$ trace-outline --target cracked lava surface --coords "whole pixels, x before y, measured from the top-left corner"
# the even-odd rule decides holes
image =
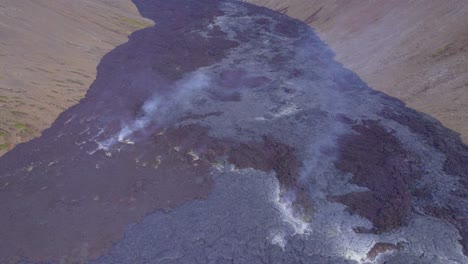
[[[410,263],[466,263],[468,259],[468,150],[457,135],[432,118],[405,107],[400,101],[371,89],[352,72],[333,60],[333,53],[304,23],[273,11],[232,0],[184,0],[164,1],[134,0],[141,14],[155,22],[155,26],[132,33],[128,42],[108,53],[99,64],[97,77],[83,101],[64,112],[41,137],[19,145],[0,159],[0,263],[7,263]]]

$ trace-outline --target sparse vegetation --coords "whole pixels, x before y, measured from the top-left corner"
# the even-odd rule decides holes
[[[457,53],[457,50],[454,42],[453,42],[445,44],[443,47],[442,47],[436,50],[431,56],[432,58],[437,59],[441,59],[449,57]]]
[[[70,71],[70,72],[75,74],[80,75],[86,78],[90,78],[92,77],[88,75],[77,71]]]
[[[27,128],[27,126],[25,124],[17,122],[16,121],[13,125],[14,128],[18,130],[23,130]]]
[[[25,132],[29,134],[34,134],[33,130],[26,125],[26,124],[18,122],[15,122],[13,125],[13,126],[17,131],[18,132]]]
[[[16,110],[12,110],[14,111],[11,111],[11,114],[15,115],[13,116],[22,117],[27,116],[28,114],[24,112]]]
[[[38,67],[36,67],[37,70],[42,71],[48,73],[52,73],[54,72]]]
[[[144,21],[142,21],[135,19],[123,16],[119,16],[119,18],[118,19],[123,23],[132,27],[137,28],[145,28],[151,26],[152,24],[148,22]]]
[[[7,143],[3,143],[5,144],[0,144],[0,151],[2,151],[8,149],[10,145]]]
[[[66,79],[67,82],[80,85],[84,85],[84,83],[78,80],[70,79]]]
[[[8,136],[8,133],[6,131],[0,130],[0,138],[4,138]]]
[[[20,100],[15,100],[14,103],[15,103],[14,106],[17,107],[21,107],[26,105],[27,104]]]

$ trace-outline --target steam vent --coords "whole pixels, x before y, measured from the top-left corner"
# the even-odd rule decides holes
[[[468,263],[468,148],[457,135],[432,118],[408,108],[400,101],[370,88],[357,75],[334,60],[334,54],[306,24],[271,10],[232,0],[133,0],[141,14],[156,24],[132,34],[127,42],[108,53],[99,63],[97,77],[83,101],[67,110],[38,138],[19,145],[0,159],[0,263],[82,263],[105,264],[184,263],[437,263]]]

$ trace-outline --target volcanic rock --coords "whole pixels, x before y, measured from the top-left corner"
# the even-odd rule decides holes
[[[354,73],[333,60],[333,53],[306,24],[277,12],[232,0],[186,0],[160,1],[134,0],[141,14],[155,22],[155,26],[135,32],[126,43],[106,55],[99,64],[97,77],[83,101],[64,112],[41,137],[18,146],[0,159],[0,263],[11,263],[231,263],[462,263],[468,260],[465,254],[468,208],[465,163],[468,153],[458,136],[433,119],[408,108],[398,100],[371,89]]]

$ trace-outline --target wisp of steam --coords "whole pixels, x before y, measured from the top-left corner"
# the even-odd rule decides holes
[[[163,95],[155,94],[142,105],[141,112],[143,113],[130,123],[124,124],[121,129],[117,134],[106,140],[98,143],[100,149],[108,149],[118,142],[126,144],[134,144],[132,136],[135,132],[140,131],[146,128],[151,124],[164,125],[172,120],[173,120],[191,108],[193,99],[202,95],[202,91],[210,87],[212,77],[202,70],[199,70],[188,75],[173,85],[170,89],[171,93]]]

